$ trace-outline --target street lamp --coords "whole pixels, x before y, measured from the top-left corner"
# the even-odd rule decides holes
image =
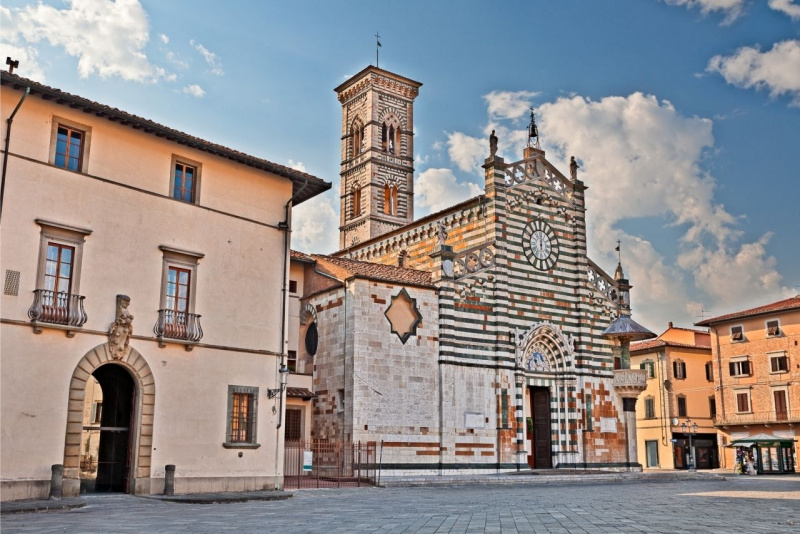
[[[697,423],[693,423],[689,417],[685,422],[681,424],[682,434],[689,436],[690,461],[689,470],[692,471],[696,470],[696,461],[694,449],[692,445],[692,437],[696,435],[698,431],[698,427]]]
[[[282,364],[279,370],[280,387],[276,389],[268,389],[268,400],[275,397],[282,393],[286,386],[287,385],[288,375],[290,372],[288,368],[285,364]]]

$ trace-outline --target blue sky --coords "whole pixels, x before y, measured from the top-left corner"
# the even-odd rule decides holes
[[[416,217],[480,193],[488,131],[498,129],[501,153],[509,162],[520,158],[529,106],[535,106],[547,157],[565,171],[569,156],[576,155],[587,190],[590,256],[610,273],[615,268],[614,245],[623,241],[623,263],[634,286],[634,316],[659,333],[670,320],[685,326],[697,321],[702,310],[715,316],[800,293],[800,162],[800,3],[796,0],[648,0],[487,2],[467,1],[298,1],[224,2],[125,0],[87,0],[32,2],[4,0],[0,13],[0,55],[20,58],[19,74],[267,159],[303,169],[334,183],[333,191],[296,209],[294,248],[329,253],[337,246],[340,108],[332,89],[375,60],[375,32],[381,32],[380,66],[424,83],[415,107]]]

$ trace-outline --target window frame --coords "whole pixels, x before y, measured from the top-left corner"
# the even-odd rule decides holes
[[[362,215],[362,210],[361,206],[362,202],[362,188],[357,185],[352,188],[351,203],[351,218],[355,218]]]
[[[291,373],[297,373],[297,365],[298,361],[297,356],[297,350],[287,350],[287,358],[286,363],[287,367]],[[294,363],[292,364],[292,360]]]
[[[53,115],[51,121],[51,129],[50,146],[48,158],[48,163],[54,167],[72,172],[76,172],[84,174],[88,174],[88,164],[90,153],[92,130],[91,126],[68,119],[57,115]],[[73,171],[67,167],[56,165],[55,161],[58,138],[58,131],[59,127],[63,127],[83,133],[81,152],[79,160],[79,169]]]
[[[735,378],[740,377],[747,377],[753,375],[753,366],[748,356],[732,358],[729,363],[729,372],[730,376]],[[742,368],[741,363],[747,363],[748,370],[747,374],[741,371]],[[734,366],[739,371],[735,373],[733,372]]]
[[[673,360],[673,378],[677,380],[684,380],[687,378],[686,369],[686,365],[685,361],[681,360]]]
[[[261,447],[257,439],[258,407],[259,387],[235,385],[228,385],[227,401],[226,432],[223,447],[231,449],[253,449]],[[252,404],[251,406],[252,418],[250,425],[251,429],[248,441],[232,441],[233,423],[233,407],[235,395],[250,395]]]
[[[742,343],[746,341],[744,333],[744,325],[733,325],[729,327],[730,337],[730,343]],[[739,329],[740,338],[736,340],[735,336],[734,329]]]
[[[39,256],[35,289],[45,289],[44,283],[46,270],[47,250],[50,243],[73,248],[73,260],[71,270],[70,294],[80,295],[80,287],[82,264],[83,248],[86,236],[91,235],[92,230],[67,225],[36,218],[35,222],[41,227]]]
[[[772,408],[772,412],[776,421],[787,421],[788,417],[791,412],[790,403],[789,389],[788,385],[780,385],[770,387],[770,399]],[[782,392],[785,404],[785,412],[782,412],[785,418],[779,418],[777,407],[775,401],[775,392]]]
[[[687,400],[686,396],[682,395],[676,395],[676,410],[679,417],[688,417],[688,409]]]
[[[286,405],[286,427],[284,433],[284,441],[288,441],[292,442],[299,441],[304,441],[305,433],[305,409],[303,406],[293,405]],[[289,412],[291,411],[299,412],[299,423],[298,428],[299,437],[297,440],[289,438],[290,424]]]
[[[708,398],[709,404],[709,411],[710,417],[712,421],[716,419],[717,415],[716,402],[716,397],[712,395]]]
[[[656,419],[655,410],[655,398],[651,396],[644,397],[644,419],[650,420],[652,419]]]
[[[774,318],[772,319],[765,320],[765,333],[767,338],[773,338],[782,336],[782,330],[781,325],[780,318]],[[776,332],[771,334],[770,329],[769,323],[773,322],[776,323]]]
[[[648,380],[656,377],[655,368],[655,361],[650,360],[646,360],[640,363],[640,369],[644,369],[647,373],[646,377]]]
[[[162,262],[162,277],[161,284],[159,310],[167,309],[166,305],[167,299],[166,291],[168,280],[169,268],[174,268],[186,270],[190,272],[189,294],[186,313],[194,314],[197,298],[197,273],[199,260],[203,258],[206,254],[179,249],[166,245],[160,245],[159,248],[163,253]]]
[[[296,280],[289,280],[289,293],[293,295],[296,295],[298,291],[298,281]]]
[[[709,383],[714,381],[714,362],[710,361],[705,363],[705,367],[706,379]]]
[[[789,360],[788,356],[785,351],[781,351],[777,352],[772,352],[766,354],[769,358],[770,366],[770,374],[781,374],[789,372]],[[783,369],[775,370],[773,362],[783,360],[784,365]]]
[[[753,413],[752,408],[751,388],[747,388],[745,389],[735,389],[734,394],[736,413],[741,414]],[[745,395],[747,400],[747,410],[745,411],[740,410],[740,404],[739,399],[741,395]]]
[[[200,193],[202,181],[202,163],[198,161],[175,154],[171,156],[169,189],[166,195],[172,199],[184,203],[198,205],[200,204]],[[174,195],[176,174],[175,169],[178,164],[191,167],[195,170],[193,188],[191,201],[187,201],[180,198],[176,198]]]

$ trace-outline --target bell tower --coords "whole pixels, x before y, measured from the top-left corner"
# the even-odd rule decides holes
[[[414,172],[413,133],[413,103],[422,84],[407,78],[370,65],[334,89],[342,106],[340,228],[339,249],[345,249],[403,226],[413,221],[413,176]]]

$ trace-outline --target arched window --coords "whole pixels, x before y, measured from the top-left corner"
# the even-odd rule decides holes
[[[396,147],[395,138],[395,130],[393,125],[389,129],[388,149],[389,153],[394,154],[395,154],[395,145]]]
[[[387,151],[387,143],[388,139],[387,128],[387,124],[384,122],[382,126],[381,141],[381,148],[383,152]]]
[[[361,187],[356,187],[352,193],[352,216],[355,217],[361,214]]]
[[[391,215],[397,215],[398,209],[398,187],[386,184],[384,187],[384,214]]]
[[[359,120],[356,120],[353,124],[351,131],[353,142],[353,157],[359,154],[363,151],[364,145],[364,140],[365,128],[361,124]]]
[[[399,155],[401,152],[401,136],[400,127],[398,126],[395,130],[394,135],[394,139],[395,153]]]

